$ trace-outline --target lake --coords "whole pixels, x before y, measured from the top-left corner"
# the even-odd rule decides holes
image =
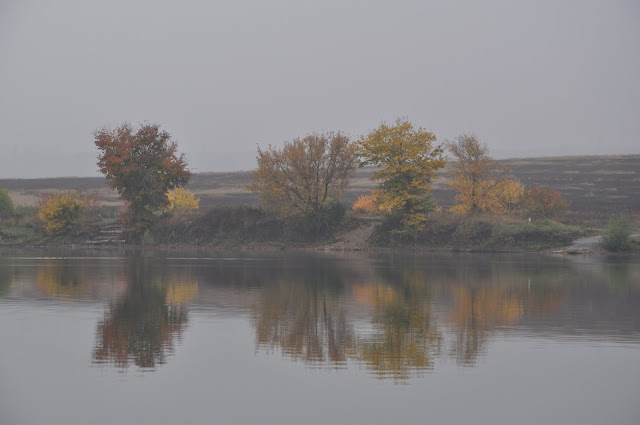
[[[254,252],[132,250],[4,249],[0,251],[0,425],[79,424],[337,424],[444,423],[505,424],[640,424],[640,257],[554,257],[538,255]]]

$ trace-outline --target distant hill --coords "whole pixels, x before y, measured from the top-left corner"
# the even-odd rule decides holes
[[[502,160],[498,162],[510,167],[513,173],[528,188],[537,185],[548,185],[558,190],[570,201],[572,210],[597,212],[640,211],[640,155],[622,156],[587,156],[528,158]],[[41,179],[0,179],[0,188],[8,189],[16,204],[34,205],[41,193],[63,190],[97,190],[106,205],[116,206],[120,204],[117,194],[107,186],[104,178],[98,177],[77,178],[77,177]],[[251,171],[195,174],[188,188],[201,197],[201,208],[241,204],[257,204],[257,198],[245,189],[251,178]],[[355,172],[345,197],[347,202],[352,202],[361,194],[368,193],[375,185],[369,179],[374,172],[374,168],[362,168]],[[446,207],[453,204],[454,192],[446,187],[446,183],[450,176],[448,167],[444,168],[434,186],[433,193],[439,204]]]

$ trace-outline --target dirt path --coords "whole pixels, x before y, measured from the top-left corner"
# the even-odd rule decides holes
[[[598,253],[603,251],[601,246],[602,240],[602,236],[592,236],[590,237],[585,237],[577,239],[572,243],[572,245],[564,249],[564,253],[576,255],[579,254],[583,254]]]
[[[590,237],[586,237],[575,240],[572,245],[562,250],[562,253],[574,255],[585,254],[600,254],[606,252],[602,246],[602,236],[592,236]],[[640,235],[636,234],[632,234],[631,238],[636,238],[640,237]]]
[[[350,226],[342,231],[340,231],[335,235],[336,241],[329,245],[325,246],[325,249],[334,250],[366,250],[369,246],[369,238],[375,226],[380,220],[375,219],[367,219],[363,220],[359,220],[354,226]]]

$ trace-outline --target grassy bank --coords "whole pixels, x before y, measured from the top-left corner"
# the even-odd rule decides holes
[[[45,233],[45,225],[38,215],[38,208],[31,206],[18,206],[13,216],[0,218],[0,245],[22,246],[41,245],[61,246],[65,245],[82,244],[95,238],[105,226],[119,221],[113,209],[103,208],[96,209],[80,216],[72,228],[64,234],[55,236]]]
[[[7,245],[5,244],[25,245],[35,243],[41,238],[44,233],[44,228],[41,222],[37,216],[37,207],[32,207],[18,206],[13,216],[4,218],[0,220],[0,244]]]
[[[494,251],[527,250],[537,251],[564,247],[570,245],[575,239],[596,233],[593,229],[582,226],[569,225],[549,220],[531,221],[509,217],[476,215],[462,216],[444,213],[432,214],[425,229],[418,232],[405,231],[400,227],[398,219],[391,217],[386,219],[374,229],[371,239],[373,245],[383,247],[417,247],[459,250],[479,250]]]
[[[568,247],[576,238],[600,234],[604,227],[567,224],[549,220],[528,220],[511,217],[475,215],[462,216],[448,213],[432,213],[425,229],[418,232],[403,230],[398,218],[388,217],[383,219],[363,218],[350,211],[341,222],[328,223],[319,230],[302,219],[282,219],[259,208],[244,206],[233,206],[160,217],[137,244],[153,246],[197,246],[254,248],[263,247],[289,248],[376,249],[380,248],[479,251],[541,251]],[[109,245],[103,238],[119,226],[117,217],[111,212],[101,211],[98,220],[79,224],[73,231],[61,236],[50,236],[46,234],[34,208],[22,209],[13,217],[0,220],[0,245],[26,246],[31,245],[61,246],[66,245]],[[127,239],[126,234],[117,234],[110,237],[118,243]],[[629,249],[637,251],[640,246],[633,240]],[[581,222],[578,216],[572,216],[571,222]]]
[[[588,227],[564,224],[550,220],[530,221],[516,218],[493,216],[461,216],[445,213],[432,214],[427,226],[423,231],[417,232],[403,230],[397,218],[389,217],[381,220],[367,239],[368,247],[375,248],[511,251],[520,250],[539,251],[566,247],[579,237],[597,234],[597,230]],[[323,247],[345,238],[345,232],[351,237],[356,227],[367,225],[349,213],[341,225],[335,224],[320,232],[311,231],[303,220],[290,219],[285,220],[256,208],[244,206],[212,209],[206,212],[171,216],[162,218],[147,232],[142,243],[152,245],[244,246]]]
[[[143,237],[143,244],[158,244],[163,245],[174,244],[208,246],[233,246],[257,244],[292,244],[310,242],[310,238],[299,231],[298,226],[290,225],[283,220],[260,209],[246,206],[214,208],[204,212],[199,212],[162,217]]]

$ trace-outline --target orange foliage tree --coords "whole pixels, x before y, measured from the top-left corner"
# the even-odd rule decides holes
[[[187,162],[183,154],[177,155],[177,144],[166,131],[161,131],[158,124],[142,124],[135,130],[130,124],[126,123],[114,130],[105,128],[94,132],[95,144],[99,150],[98,162],[99,170],[105,175],[110,186],[117,190],[127,207],[125,222],[135,236],[140,236],[155,219],[157,213],[167,208],[169,204],[168,191],[187,184],[192,174],[187,168]]]
[[[550,187],[546,186],[547,187],[536,186],[527,192],[523,204],[524,213],[530,217],[541,218],[545,218],[558,217],[564,215],[568,209],[569,203],[563,198],[561,194]]]
[[[446,145],[457,161],[451,163],[452,171],[452,179],[448,184],[457,192],[456,199],[457,203],[450,210],[457,213],[468,213],[487,212],[497,214],[513,212],[520,203],[525,189],[519,181],[508,177],[508,171],[506,167],[500,168],[497,163],[488,154],[488,146],[481,144],[476,135],[462,135]]]
[[[264,208],[284,216],[315,216],[319,214],[332,203],[338,202],[348,183],[349,178],[355,167],[355,158],[347,136],[337,133],[311,134],[301,139],[297,138],[290,142],[286,142],[281,151],[271,146],[265,150],[258,149],[258,168],[254,171],[252,183],[247,186],[248,190],[257,193]]]
[[[370,194],[360,195],[354,203],[353,202],[352,209],[353,211],[375,215],[380,213],[380,209],[377,200],[377,191],[373,190]]]

